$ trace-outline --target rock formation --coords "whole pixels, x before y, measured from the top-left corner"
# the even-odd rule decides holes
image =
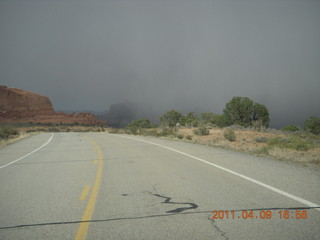
[[[55,112],[52,104],[49,98],[41,95],[19,89],[13,88],[8,88],[5,86],[0,86],[0,123],[30,123],[28,122],[38,123],[71,124],[76,123],[82,125],[106,125],[106,122],[97,120],[95,115],[88,113],[73,114],[59,113]]]

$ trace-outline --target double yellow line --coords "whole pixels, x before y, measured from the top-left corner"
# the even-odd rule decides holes
[[[75,240],[85,240],[88,230],[91,218],[92,218],[93,213],[100,185],[102,175],[103,167],[103,154],[100,147],[99,146],[93,139],[89,138],[87,139],[94,145],[96,150],[98,154],[98,167],[96,176],[93,188],[85,211],[75,237]]]

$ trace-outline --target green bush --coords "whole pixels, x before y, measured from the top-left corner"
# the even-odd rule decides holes
[[[315,116],[312,116],[310,117],[306,120],[304,124],[304,128],[305,130],[317,135],[320,135],[320,118]]]
[[[215,122],[215,118],[217,115],[213,113],[209,112],[203,112],[205,113],[201,113],[200,118],[202,124],[206,124],[210,123],[214,124]]]
[[[223,114],[221,115],[216,115],[214,119],[214,123],[217,127],[222,128],[229,126],[231,124],[229,124],[227,119],[225,115]]]
[[[147,129],[151,128],[156,127],[156,125],[152,123],[147,119],[137,119],[132,121],[126,126],[126,130],[130,131],[128,132],[135,135],[137,134],[141,134],[142,130],[143,129]]]
[[[246,97],[233,97],[226,105],[223,111],[226,121],[228,125],[238,125],[246,127],[254,126],[255,128],[268,127],[270,119],[269,118],[269,113],[267,108],[262,104],[257,103]]]
[[[234,141],[236,141],[236,136],[234,131],[230,129],[228,129],[224,131],[224,135],[225,139],[226,139],[231,142]]]
[[[10,127],[1,127],[0,130],[0,138],[7,139],[12,136],[19,135],[19,133],[17,129]]]
[[[161,125],[163,126],[173,128],[171,127],[176,127],[178,123],[182,124],[184,120],[184,116],[179,112],[175,110],[171,110],[166,112],[160,117]]]
[[[284,126],[281,130],[287,132],[295,132],[300,130],[299,127],[298,127],[294,125],[286,125],[288,126]]]
[[[202,136],[209,135],[210,131],[209,130],[206,126],[200,126],[199,128],[194,130],[194,132],[197,136],[198,135]]]
[[[188,113],[184,115],[183,115],[181,123],[182,126],[191,127],[197,127],[199,123],[199,119],[198,118],[194,112],[190,112]]]
[[[147,119],[136,119],[138,120],[134,120],[130,122],[127,126],[127,128],[135,127],[136,128],[151,128],[152,126],[151,122]]]

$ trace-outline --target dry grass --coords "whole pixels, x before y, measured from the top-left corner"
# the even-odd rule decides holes
[[[225,129],[216,128],[212,128],[209,135],[205,136],[194,135],[194,129],[182,128],[176,133],[180,135],[180,140],[182,135],[186,140],[187,136],[191,136],[193,140],[188,140],[197,143],[212,146],[220,147],[236,151],[249,153],[254,155],[271,157],[279,160],[295,162],[310,166],[320,167],[320,136],[311,135],[307,138],[305,134],[289,134],[278,132],[260,132],[253,130],[234,130],[236,137],[236,141],[229,141],[225,139],[224,134]],[[271,144],[275,138],[287,139],[294,140],[294,143],[298,143],[303,146],[307,145],[311,149],[304,150],[300,150],[300,148],[294,149],[295,145],[290,147],[282,145],[273,145]]]

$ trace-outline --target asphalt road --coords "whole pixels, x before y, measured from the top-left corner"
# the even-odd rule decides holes
[[[0,240],[24,239],[181,239],[320,239],[320,209],[292,209],[320,206],[320,171],[290,163],[277,161],[195,144],[153,138],[99,133],[44,133],[23,140],[0,149]],[[212,211],[226,211],[217,214],[214,220]]]

